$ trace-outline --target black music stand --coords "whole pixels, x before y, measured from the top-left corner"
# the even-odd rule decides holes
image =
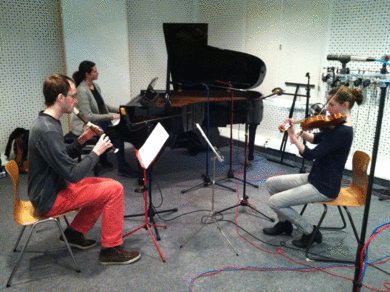
[[[161,239],[158,232],[157,227],[161,227],[166,228],[166,226],[156,225],[154,219],[155,214],[162,213],[171,212],[175,212],[179,210],[176,208],[160,211],[155,211],[152,201],[152,179],[151,172],[152,174],[152,169],[156,160],[157,155],[149,165],[144,166],[139,157],[140,156],[139,151],[136,150],[138,160],[143,167],[144,171],[144,198],[145,206],[144,213],[140,214],[129,215],[125,215],[124,218],[136,217],[143,216],[145,217],[145,223],[139,227],[132,231],[122,236],[125,237],[133,233],[142,228],[144,228],[148,230],[158,250],[163,261],[165,262],[165,260],[150,229],[150,226],[153,226],[155,230],[157,242]],[[150,132],[150,121],[146,121],[143,123],[147,123],[148,127],[148,132]],[[148,200],[147,197],[147,191],[149,196],[149,206],[147,207]],[[163,152],[160,150],[158,156]],[[147,180],[149,185],[147,188]],[[163,149],[163,147],[160,148]]]
[[[306,72],[306,77],[308,77],[308,83],[306,84],[295,83],[285,82],[286,86],[292,86],[296,87],[295,93],[294,94],[286,93],[282,93],[285,95],[289,95],[294,96],[292,105],[290,109],[289,118],[292,118],[294,112],[296,100],[298,96],[302,97],[306,97],[306,101],[305,118],[309,117],[308,116],[309,107],[310,91],[311,88],[314,88],[314,85],[310,84],[310,74]],[[284,158],[285,150],[287,144],[288,136],[287,132],[284,132],[283,138],[282,141],[280,148],[281,156],[279,161],[278,159],[266,158],[270,161],[285,165],[291,167],[295,167],[296,165],[291,164],[284,162]],[[298,94],[300,87],[305,87],[306,91],[306,95],[304,95]],[[306,172],[304,168],[304,161],[303,159],[302,164],[300,171],[301,173],[305,173]],[[305,140],[303,143],[306,144]]]
[[[239,206],[245,206],[250,208],[254,211],[260,214],[272,222],[276,221],[275,220],[274,218],[271,218],[264,214],[248,203],[248,198],[249,198],[246,194],[246,187],[247,181],[246,183],[247,177],[246,178],[247,172],[246,164],[247,158],[247,154],[245,150],[245,160],[244,169],[243,190],[243,196],[236,205],[234,205],[216,212],[215,213],[215,214],[223,212]],[[247,145],[248,141],[248,121],[249,117],[247,115],[247,119],[245,125],[245,145]],[[269,97],[268,95],[267,97],[261,98],[261,100],[266,98]],[[250,101],[248,100],[247,100],[248,104]],[[249,109],[249,104],[248,107]]]

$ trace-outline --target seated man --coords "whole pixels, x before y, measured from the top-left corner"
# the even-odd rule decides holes
[[[64,231],[70,245],[82,249],[93,248],[97,241],[85,239],[84,234],[88,233],[102,214],[100,264],[104,265],[113,264],[128,264],[140,259],[140,253],[136,251],[127,251],[122,248],[123,208],[123,186],[117,181],[106,178],[93,178],[85,177],[98,161],[100,155],[113,146],[109,138],[103,134],[91,152],[79,162],[75,159],[80,153],[84,143],[95,134],[89,127],[71,144],[65,145],[61,124],[59,120],[64,113],[70,113],[77,102],[75,95],[77,91],[73,80],[63,75],[55,74],[45,80],[43,87],[46,109],[39,113],[38,118],[33,121],[30,132],[28,159],[29,163],[28,182],[28,195],[37,213],[42,216],[49,217],[75,209],[80,209],[69,228]]]

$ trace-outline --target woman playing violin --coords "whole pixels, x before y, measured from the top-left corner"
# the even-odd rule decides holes
[[[345,86],[340,86],[330,91],[327,100],[327,111],[332,115],[345,114],[345,123],[339,124],[323,130],[314,134],[303,131],[295,132],[293,119],[286,119],[284,123],[292,125],[287,130],[291,143],[297,147],[301,156],[305,159],[314,161],[310,173],[302,174],[295,174],[272,177],[266,181],[266,186],[270,194],[269,205],[272,210],[277,214],[279,222],[272,227],[262,229],[266,235],[276,236],[282,234],[291,235],[294,225],[303,233],[301,238],[292,242],[294,246],[305,248],[314,232],[316,227],[309,223],[291,207],[310,203],[334,200],[338,195],[340,190],[343,171],[346,163],[353,139],[353,133],[352,122],[350,112],[355,103],[359,105],[363,102],[362,90],[355,88],[351,89]],[[299,135],[306,141],[318,145],[311,150],[300,141]],[[323,242],[321,233],[317,230],[314,242],[319,243]]]

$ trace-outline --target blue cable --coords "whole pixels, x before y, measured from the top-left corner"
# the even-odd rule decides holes
[[[264,267],[248,266],[240,268],[227,268],[220,271],[220,272],[227,271],[237,271],[247,269],[259,269],[257,270],[263,269],[272,270],[270,271],[284,269],[295,270],[299,271],[300,270],[307,270],[316,268],[320,269],[325,268],[330,268],[340,266],[339,264],[332,264],[330,265],[321,266],[315,267],[295,267],[297,268],[289,267]],[[189,291],[191,291],[190,287],[192,282],[197,278],[203,275],[219,271],[219,270],[215,269],[214,270],[210,270],[202,273],[194,277],[190,280],[189,287]],[[386,258],[390,257],[390,255],[386,255],[388,256],[381,257],[369,263],[371,264],[377,262],[385,258]],[[341,266],[351,267],[355,266],[354,265],[354,264],[344,264]],[[386,223],[377,227],[376,230],[380,228],[384,225],[386,225]],[[363,278],[363,272],[362,274],[362,280]]]
[[[376,61],[381,62],[389,66],[390,66],[390,63],[387,62],[381,59],[373,59]]]
[[[364,261],[363,270],[361,275],[360,284],[362,284],[363,280],[368,264],[368,248],[370,244],[370,242],[366,247],[366,251],[364,257]],[[390,225],[390,222],[386,222],[376,227],[371,234],[370,237],[379,229],[387,225]],[[386,256],[381,258],[374,261],[374,262],[378,261],[383,258],[389,257],[390,256]],[[359,290],[360,292],[360,288],[359,286]],[[362,252],[364,252],[363,250]]]

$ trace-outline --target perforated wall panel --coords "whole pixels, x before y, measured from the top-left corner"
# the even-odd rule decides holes
[[[329,42],[327,54],[336,54],[371,57],[380,59],[383,56],[390,53],[390,14],[389,7],[390,1],[386,0],[368,1],[370,0],[345,0],[335,2],[331,21]],[[353,107],[352,116],[354,123],[354,140],[350,155],[356,150],[366,151],[370,156],[372,153],[377,117],[379,106],[380,90],[378,84],[371,83],[371,85],[363,89],[365,100],[363,105]],[[390,161],[389,146],[390,142],[389,127],[388,121],[390,117],[389,98],[389,93],[387,93],[386,102],[381,133],[376,172],[376,176],[390,180],[390,176],[386,169]],[[382,66],[381,62],[351,62],[346,64],[353,74],[360,73],[366,75],[379,73]],[[341,63],[337,61],[329,61],[327,65],[341,68]]]
[[[11,1],[1,1],[0,18],[0,36],[1,44],[0,49],[1,53],[0,62],[0,124],[0,150],[3,155],[10,134],[17,127],[29,128],[32,121],[37,116],[39,111],[45,109],[42,91],[42,84],[46,77],[55,73],[64,73],[63,48],[60,21],[59,5],[58,1],[30,1],[15,0]],[[67,126],[65,121],[64,126]]]

